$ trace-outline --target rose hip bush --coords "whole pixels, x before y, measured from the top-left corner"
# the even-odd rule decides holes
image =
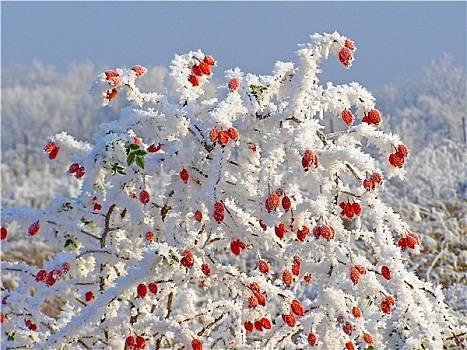
[[[244,73],[238,68],[228,70],[213,99],[203,99],[203,92],[216,68],[215,58],[198,50],[174,57],[167,77],[165,94],[140,92],[135,82],[148,71],[143,67],[110,70],[100,75],[90,90],[104,105],[125,97],[134,107],[122,109],[120,119],[100,126],[93,144],[78,141],[64,132],[56,135],[45,142],[45,159],[82,183],[80,194],[74,198],[56,197],[48,210],[38,211],[15,207],[2,210],[2,250],[8,250],[11,238],[22,236],[43,240],[58,253],[44,261],[41,267],[22,263],[2,262],[2,270],[16,281],[10,290],[2,289],[2,344],[3,348],[98,349],[264,349],[321,347],[327,349],[421,348],[438,350],[449,333],[450,320],[441,290],[420,280],[404,266],[404,261],[419,253],[423,243],[398,214],[380,200],[379,192],[390,178],[404,176],[410,152],[397,135],[382,132],[378,126],[383,120],[372,95],[357,83],[321,86],[317,77],[321,61],[332,56],[346,68],[351,67],[356,49],[352,41],[337,33],[311,36],[311,42],[297,50],[298,63],[277,62],[269,77]],[[344,131],[326,134],[322,123],[325,113],[330,113],[343,123]],[[61,306],[58,315],[50,315],[45,311],[50,303]],[[362,255],[356,245],[373,254]]]

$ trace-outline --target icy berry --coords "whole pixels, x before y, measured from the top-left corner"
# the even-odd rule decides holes
[[[253,330],[253,323],[249,321],[245,321],[247,322],[244,322],[244,327],[247,332],[252,332]]]
[[[203,58],[203,62],[211,66],[215,65],[215,61],[212,56],[207,55]]]
[[[150,196],[148,192],[149,191],[143,190],[140,193],[139,198],[140,202],[144,204],[147,204],[150,200]]]
[[[2,226],[1,229],[1,240],[4,240],[7,236],[8,232],[6,228]]]
[[[217,140],[219,144],[223,147],[224,147],[228,144],[229,140],[229,136],[227,131],[226,130],[222,130],[218,132],[220,133],[219,134]]]
[[[68,171],[72,174],[76,173],[77,169],[78,170],[80,166],[78,163],[74,163],[70,165]]]
[[[193,86],[199,86],[199,82],[198,78],[194,75],[190,75],[188,78],[188,80],[192,85]]]
[[[271,327],[271,323],[269,319],[263,317],[263,319],[262,317],[260,321],[261,323],[263,328],[266,329],[270,329]]]
[[[202,350],[202,345],[201,341],[197,339],[193,339],[191,343],[192,349],[193,350]]]
[[[151,153],[154,153],[160,150],[161,149],[161,145],[159,142],[156,146],[154,143],[152,144],[148,147],[147,151]]]
[[[28,229],[28,235],[33,236],[39,231],[40,227],[39,221],[36,222],[31,224]]]
[[[302,228],[297,231],[297,238],[301,241],[305,241],[308,234],[310,232],[307,226],[303,225]]]
[[[133,347],[135,344],[135,338],[132,336],[128,336],[125,341],[125,345],[128,347]]]
[[[363,121],[369,124],[377,125],[379,124],[381,120],[381,116],[379,111],[376,109],[372,109],[365,115],[365,120]]]
[[[300,273],[300,266],[301,264],[299,259],[298,258],[294,258],[294,260],[292,262],[292,274],[296,276],[298,276]]]
[[[156,283],[152,282],[150,283],[149,283],[147,287],[148,287],[148,289],[151,293],[156,294],[158,291],[158,287]]]
[[[385,300],[389,305],[393,305],[395,303],[395,299],[391,296],[390,295],[386,296]]]
[[[345,345],[346,350],[354,350],[354,344],[350,341],[348,341]]]
[[[187,170],[184,167],[180,172],[180,174],[179,174],[182,181],[187,182],[189,178],[189,174]]]
[[[348,125],[352,124],[354,119],[353,114],[347,109],[346,109],[341,113],[341,117],[344,122]]]
[[[317,338],[315,334],[311,332],[308,335],[307,339],[310,346],[314,346],[316,344]]]
[[[70,268],[70,264],[67,262],[63,262],[61,265],[61,271],[66,274],[67,273],[69,272]]]
[[[283,320],[288,326],[293,327],[295,326],[296,322],[296,320],[293,314],[282,314],[282,318]]]
[[[349,67],[351,63],[350,64],[352,57],[352,53],[351,49],[347,48],[348,47],[344,47],[339,51],[338,56],[338,58],[341,63],[346,67]]]
[[[89,291],[85,293],[85,301],[87,302],[91,301],[94,297],[94,296],[92,291]]]
[[[263,330],[263,326],[261,320],[258,320],[254,322],[254,325],[255,329],[261,332]]]
[[[93,207],[94,212],[95,211],[98,211],[102,209],[102,205],[98,203],[95,203]]]
[[[106,80],[108,80],[113,77],[118,77],[119,75],[119,73],[113,70],[109,70],[104,73],[106,78]]]
[[[373,180],[371,179],[367,179],[367,178],[363,180],[363,187],[368,190],[374,189],[375,188],[375,184]]]
[[[265,202],[265,207],[268,212],[276,209],[279,205],[280,201],[279,196],[275,193],[271,193],[268,197]]]
[[[353,307],[352,310],[352,315],[357,318],[361,317],[361,310],[357,307]]]
[[[0,312],[0,323],[3,323],[5,318],[3,312]]]
[[[111,100],[116,97],[117,93],[117,89],[115,88],[114,88],[113,89],[107,92],[106,97],[109,100]]]
[[[347,321],[347,323],[346,321],[342,328],[344,332],[345,333],[349,335],[352,333],[353,328],[351,324]]]
[[[406,243],[408,248],[414,249],[416,244],[420,243],[419,242],[419,238],[417,234],[413,233],[409,233],[406,238]]]
[[[304,312],[304,310],[299,300],[294,299],[291,304],[291,309],[294,314],[298,316],[303,316]]]
[[[288,211],[291,207],[291,201],[289,197],[288,196],[284,196],[282,199],[281,204],[282,204],[282,208],[286,211]]]
[[[356,267],[353,267],[350,272],[350,278],[353,283],[356,284],[358,283],[360,279],[360,275],[361,275],[359,271]]]
[[[391,279],[391,276],[389,268],[386,266],[382,266],[381,271],[382,276],[386,279],[389,280]]]
[[[56,147],[54,142],[49,141],[44,148],[44,152],[47,153],[49,153]]]
[[[201,70],[199,65],[196,64],[192,66],[192,73],[196,76],[202,76],[203,74]]]
[[[403,166],[405,162],[404,156],[396,152],[389,155],[389,163],[394,166],[399,168]]]
[[[353,204],[352,202],[352,207],[355,215],[360,215],[362,211],[361,205],[359,203],[355,202]]]
[[[239,135],[239,134],[236,128],[232,127],[229,127],[227,131],[228,135],[232,140],[236,141],[238,139]]]
[[[364,333],[363,336],[363,340],[368,344],[369,344],[373,343],[373,339],[371,335],[368,333]]]
[[[304,281],[308,283],[310,282],[312,278],[312,274],[310,273],[306,274],[304,277]]]
[[[201,212],[202,211],[196,210],[194,214],[194,217],[196,221],[201,222],[202,220],[203,216]]]
[[[286,230],[284,223],[279,223],[279,225],[276,225],[275,228],[275,233],[278,238],[283,238],[285,234]]]
[[[47,271],[43,269],[41,270],[39,270],[38,273],[37,273],[35,278],[37,282],[39,282],[44,281],[47,275]]]
[[[248,308],[253,308],[257,306],[258,305],[258,301],[256,297],[253,295],[248,298]]]
[[[231,242],[230,245],[231,252],[235,255],[239,255],[240,253],[240,242],[239,240],[235,240]]]
[[[252,282],[250,285],[250,289],[255,292],[259,292],[260,290],[260,285],[256,282]]]
[[[211,272],[210,266],[206,263],[203,263],[201,267],[202,272],[204,275],[209,276]]]
[[[144,338],[140,336],[137,336],[136,339],[135,344],[138,348],[142,349],[146,347],[146,342]]]
[[[248,145],[249,149],[253,151],[254,152],[258,151],[257,150],[256,144],[252,142],[248,142]]]
[[[359,272],[361,274],[366,274],[366,269],[361,265],[355,265],[355,267]]]
[[[148,231],[148,233],[147,231],[145,235],[146,239],[146,240],[151,241],[154,239],[154,233],[150,231]]]
[[[233,91],[237,90],[240,85],[240,83],[238,79],[237,78],[233,78],[229,81],[228,86],[228,88],[232,91]]]
[[[216,210],[213,214],[213,216],[214,220],[218,223],[221,223],[224,219],[224,214],[221,212],[216,212]]]
[[[265,274],[269,272],[269,264],[264,260],[260,260],[258,263],[258,268],[260,271],[261,272]]]
[[[60,149],[60,147],[54,147],[50,153],[49,152],[48,158],[52,160],[56,158]]]
[[[384,313],[389,314],[391,311],[391,307],[389,303],[385,300],[381,302],[381,311]]]
[[[147,294],[147,286],[145,284],[141,283],[137,286],[137,295],[142,298],[144,298]]]
[[[354,216],[354,212],[352,204],[349,202],[344,205],[343,212],[346,217],[351,218]]]
[[[222,202],[218,201],[214,203],[214,212],[219,212],[219,213],[224,211],[225,209],[224,204],[223,206]]]
[[[346,47],[353,51],[355,49],[353,41],[352,41],[348,39],[346,39],[344,45]]]
[[[398,245],[401,249],[403,251],[405,250],[407,246],[407,242],[405,237],[401,237],[398,241]]]
[[[285,284],[290,285],[292,284],[293,277],[291,271],[289,270],[284,270],[282,274],[282,279]]]
[[[80,178],[84,176],[85,174],[85,168],[82,166],[80,166],[77,170],[75,174],[76,178]]]
[[[133,70],[136,74],[139,77],[145,74],[147,70],[143,66],[139,65],[136,65],[132,67],[131,70]]]
[[[399,145],[398,145],[397,149],[397,153],[398,153],[404,156],[408,156],[409,152],[408,148],[405,145],[401,144]]]
[[[218,137],[219,133],[219,130],[215,127],[210,130],[209,136],[211,140],[211,141],[215,141]]]
[[[321,236],[326,239],[332,239],[334,236],[335,232],[333,227],[328,225],[323,225],[321,231]]]
[[[202,62],[199,64],[199,68],[201,72],[202,73],[206,75],[210,75],[211,74],[210,65],[204,62]]]
[[[375,183],[381,183],[383,179],[381,174],[376,172],[374,172],[371,176],[371,180]]]
[[[258,305],[260,305],[264,306],[266,301],[265,296],[261,293],[255,292],[254,294],[256,298],[258,301]]]

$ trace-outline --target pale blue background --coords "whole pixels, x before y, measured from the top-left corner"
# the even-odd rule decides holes
[[[313,32],[332,32],[336,30],[354,40],[358,49],[354,65],[350,71],[343,69],[335,62],[327,63],[322,67],[327,71],[321,80],[330,80],[339,83],[356,80],[371,89],[420,72],[422,67],[446,53],[454,55],[456,65],[466,66],[466,2],[210,2],[9,2],[1,1],[2,53],[2,69],[14,63],[29,64],[36,58],[46,64],[56,66],[58,71],[66,71],[71,62],[89,60],[99,67],[126,67],[138,64],[151,66],[157,64],[168,65],[173,55],[201,48],[205,53],[212,54],[219,63],[213,74],[223,75],[223,70],[237,66],[246,71],[261,74],[269,74],[276,60],[294,61],[297,44],[306,42]]]

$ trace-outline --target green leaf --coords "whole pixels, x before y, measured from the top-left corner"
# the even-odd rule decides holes
[[[137,149],[134,153],[137,155],[135,156],[142,157],[144,156],[148,153],[144,150],[140,149],[138,151]]]
[[[132,165],[135,161],[136,157],[135,153],[131,152],[133,153],[129,153],[127,159],[127,164],[128,166]]]
[[[145,161],[143,157],[136,157],[136,165],[142,169],[144,169],[145,165]]]
[[[66,248],[70,246],[75,247],[73,248],[77,248],[77,244],[73,241],[75,240],[73,240],[69,238],[69,240],[68,238],[65,242],[65,246],[64,247]]]
[[[133,150],[137,150],[141,147],[137,144],[131,143],[128,147],[129,149],[135,151]]]
[[[5,331],[5,333],[7,336],[7,340],[10,341],[14,341],[15,339],[15,332],[12,332],[11,334]]]

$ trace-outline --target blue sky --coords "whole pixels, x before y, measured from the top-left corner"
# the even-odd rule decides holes
[[[190,50],[202,49],[205,53],[213,55],[219,63],[213,74],[223,75],[223,70],[237,66],[246,72],[269,74],[276,60],[290,61],[295,59],[297,44],[307,42],[310,34],[317,32],[332,32],[336,30],[354,40],[357,48],[356,59],[351,70],[346,70],[334,61],[323,65],[325,72],[321,80],[331,80],[336,83],[356,81],[372,89],[400,78],[413,76],[434,59],[439,59],[445,52],[454,55],[456,65],[466,66],[466,2],[217,2],[9,2],[1,1],[1,21],[2,69],[11,64],[30,64],[34,58],[46,64],[56,66],[58,71],[65,71],[72,62],[92,61],[96,66],[105,68],[126,67],[138,64],[151,66],[157,64],[168,65],[175,53],[182,54]]]

